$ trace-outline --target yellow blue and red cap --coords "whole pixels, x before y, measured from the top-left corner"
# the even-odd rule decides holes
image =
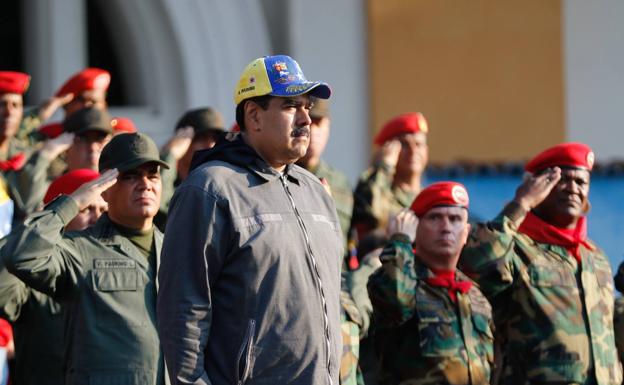
[[[236,105],[246,99],[258,96],[270,95],[274,96],[285,97],[296,96],[306,94],[322,99],[328,99],[331,94],[331,89],[327,83],[315,81],[308,81],[305,77],[298,63],[293,59],[286,55],[277,55],[258,58],[247,65],[240,77],[234,93],[234,101]]]

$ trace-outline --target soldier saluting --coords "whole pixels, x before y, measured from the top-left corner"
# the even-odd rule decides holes
[[[424,189],[413,202],[411,210],[403,210],[390,225],[391,240],[381,254],[382,267],[370,277],[368,285],[376,328],[376,345],[380,362],[380,384],[429,384],[490,384],[490,368],[493,361],[493,338],[491,326],[491,306],[471,280],[455,268],[470,229],[467,212],[469,197],[463,185],[453,182],[437,182]],[[416,249],[411,248],[415,238]]]
[[[587,237],[586,213],[594,154],[587,145],[580,143],[563,143],[550,148],[539,154],[525,166],[528,176],[518,188],[515,197],[493,221],[476,226],[462,255],[460,265],[463,271],[477,280],[494,308],[496,326],[502,338],[503,353],[502,384],[620,384],[622,380],[621,366],[618,360],[613,333],[613,286],[611,270],[607,256]]]

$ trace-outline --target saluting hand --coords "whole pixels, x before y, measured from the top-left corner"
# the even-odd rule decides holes
[[[384,143],[380,149],[378,155],[378,160],[391,167],[395,168],[398,162],[399,157],[401,149],[401,142],[397,139],[392,139]]]
[[[48,119],[61,107],[71,102],[74,97],[74,93],[70,93],[60,96],[53,96],[44,101],[39,107],[38,115],[41,120],[44,121]]]
[[[162,151],[164,153],[170,153],[176,160],[180,160],[189,149],[193,139],[194,135],[194,130],[192,126],[189,126],[178,129],[172,138],[163,146]]]
[[[387,228],[387,233],[388,237],[398,233],[404,234],[409,237],[411,243],[413,243],[415,239],[415,236],[418,225],[418,218],[410,208],[405,208],[399,212],[396,216],[392,217],[389,222]]]
[[[550,168],[537,175],[530,174],[526,177],[521,185],[517,188],[514,200],[525,210],[529,211],[539,205],[550,193],[561,178],[561,170],[558,166],[553,168]]]
[[[57,137],[52,139],[47,140],[41,150],[41,155],[51,161],[55,159],[59,155],[68,149],[73,143],[74,138],[76,134],[65,132]]]
[[[77,203],[80,211],[97,202],[103,192],[112,186],[117,182],[117,177],[119,173],[116,169],[106,170],[99,178],[84,184],[70,195]]]

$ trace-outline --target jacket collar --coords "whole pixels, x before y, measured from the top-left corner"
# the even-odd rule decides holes
[[[88,231],[101,243],[115,249],[119,252],[138,262],[140,264],[145,267],[148,265],[147,259],[142,257],[132,242],[118,232],[117,228],[105,212],[92,227]],[[160,263],[160,257],[163,240],[163,235],[154,225],[154,242],[156,254],[157,267]]]

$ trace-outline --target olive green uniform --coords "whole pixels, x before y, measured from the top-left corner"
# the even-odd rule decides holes
[[[335,204],[342,231],[345,237],[347,237],[349,229],[353,207],[353,193],[352,188],[346,176],[325,162],[321,160],[315,170],[309,170],[320,179],[327,181],[330,188],[331,194]]]
[[[492,310],[490,304],[474,284],[465,295],[457,291],[457,303],[453,302],[446,288],[430,285],[426,279],[436,276],[414,254],[408,237],[402,234],[395,234],[380,256],[382,267],[370,277],[368,288],[374,309],[376,343],[381,368],[380,383],[387,384],[437,385],[442,384],[489,384],[491,367],[493,360]],[[457,281],[470,281],[459,270],[456,275]]]
[[[63,332],[64,328],[63,317],[60,304],[48,296],[29,288],[17,278],[7,271],[2,258],[0,258],[0,317],[10,321],[14,329],[15,361],[14,369],[11,373],[12,383],[19,385],[63,385],[63,365],[64,343]],[[5,245],[3,240],[0,245]]]
[[[23,145],[16,140],[12,139],[7,153],[0,153],[0,160],[4,161],[13,157],[23,152],[27,158],[26,162],[20,170],[1,172],[3,178],[10,196],[15,205],[15,210],[13,224],[17,225],[30,213],[35,211],[40,205],[46,192],[48,183],[47,176],[47,170],[51,162],[41,155],[39,151],[32,153]]]
[[[609,260],[599,248],[580,245],[580,263],[562,246],[538,242],[517,230],[527,214],[517,203],[512,202],[492,221],[475,225],[460,259],[461,269],[478,282],[494,308],[496,326],[502,338],[503,355],[502,384],[580,384],[619,385],[622,380],[622,370],[615,346],[613,326],[614,287]]]
[[[64,306],[66,313],[66,349],[65,362],[66,384],[163,384],[165,380],[164,366],[156,326],[156,273],[162,242],[162,234],[155,228],[149,257],[141,244],[133,242],[126,236],[122,236],[118,227],[112,223],[105,213],[95,225],[83,231],[63,233],[63,227],[78,214],[78,207],[71,197],[62,196],[49,204],[44,211],[33,214],[26,222],[11,233],[2,252],[8,270],[31,287],[49,295]]]

